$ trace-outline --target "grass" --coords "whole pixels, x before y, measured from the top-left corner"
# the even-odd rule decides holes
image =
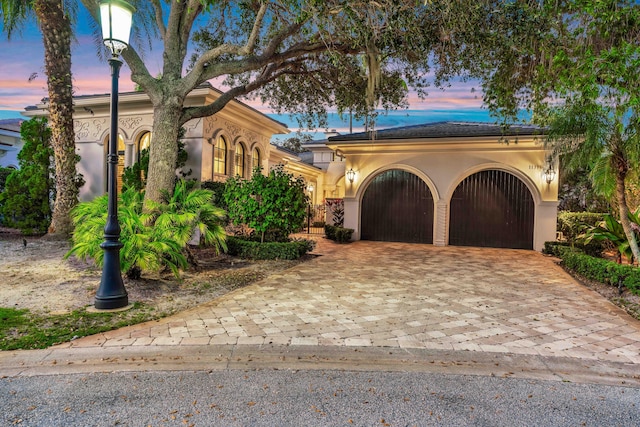
[[[132,309],[120,312],[90,313],[83,309],[79,309],[66,314],[43,314],[31,312],[26,309],[4,308],[0,307],[0,350],[26,350],[41,349],[87,336],[166,317],[174,313],[175,308],[156,309],[155,305],[135,302]],[[176,286],[183,291],[199,295],[223,294],[248,285],[269,275],[264,270],[240,269],[223,269],[209,271],[207,276],[195,281],[184,283],[177,281]],[[280,263],[285,268],[293,264],[292,262]],[[168,290],[169,300],[172,294]]]
[[[62,315],[40,315],[32,313],[27,309],[0,308],[0,350],[39,349],[78,338],[154,319],[158,317],[151,309],[140,303],[134,303],[134,307],[129,311],[110,313],[89,313],[84,310],[78,310]]]

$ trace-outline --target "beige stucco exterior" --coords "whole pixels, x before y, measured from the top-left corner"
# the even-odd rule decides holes
[[[558,187],[557,178],[548,184],[542,175],[550,160],[540,137],[521,135],[507,143],[499,136],[475,136],[488,128],[482,124],[445,123],[444,128],[467,127],[463,137],[429,137],[420,136],[388,137],[395,129],[387,130],[387,137],[376,138],[370,133],[351,135],[327,135],[329,139],[304,144],[311,152],[295,154],[270,143],[271,136],[288,132],[287,127],[239,101],[232,101],[221,111],[213,116],[192,120],[185,124],[184,144],[189,158],[184,169],[191,172],[190,177],[203,181],[224,181],[231,176],[241,175],[249,179],[255,165],[260,165],[265,173],[275,164],[283,164],[287,171],[305,180],[312,205],[322,205],[326,199],[344,198],[344,226],[354,229],[353,240],[361,237],[361,209],[363,197],[370,182],[382,172],[394,169],[404,170],[418,176],[430,189],[434,202],[433,244],[439,246],[449,245],[450,203],[452,195],[461,181],[475,173],[486,170],[502,170],[520,178],[531,194],[534,202],[533,249],[541,250],[545,241],[555,240]],[[86,182],[80,193],[81,200],[89,200],[106,192],[106,144],[109,133],[109,94],[75,97],[74,123],[76,135],[76,149],[81,158],[78,168]],[[138,160],[141,138],[152,130],[153,109],[147,95],[141,92],[120,93],[118,125],[123,142],[122,167],[129,166]],[[204,86],[192,91],[186,102],[187,106],[203,105],[216,99],[221,93],[210,86]],[[48,105],[44,103],[26,110],[25,116],[46,115]],[[344,176],[349,169],[356,173],[352,182]],[[227,146],[223,155],[218,147]],[[553,168],[557,167],[557,161],[552,161]]]
[[[213,116],[191,120],[184,125],[185,133],[183,140],[189,158],[183,170],[192,172],[190,177],[203,181],[225,181],[228,177],[237,175],[239,171],[236,165],[236,154],[241,144],[244,152],[244,167],[241,175],[249,179],[254,164],[254,156],[257,151],[256,161],[266,173],[274,164],[283,163],[287,171],[297,176],[301,176],[316,188],[322,185],[322,171],[318,168],[302,162],[298,156],[278,148],[270,143],[272,135],[288,133],[287,127],[243,103],[234,100]],[[106,154],[110,121],[110,94],[74,97],[74,120],[76,151],[80,158],[77,168],[87,182],[80,190],[80,200],[89,200],[106,192]],[[120,160],[125,168],[138,161],[140,140],[152,130],[153,116],[153,107],[147,95],[141,92],[119,93],[118,131],[124,142],[124,149]],[[186,106],[197,106],[213,102],[221,93],[208,85],[192,91],[186,102]],[[214,172],[214,150],[221,137],[226,141],[225,173]],[[25,111],[24,115],[29,116],[47,115],[48,104],[42,103]]]
[[[506,171],[518,177],[530,191],[535,205],[533,246],[535,250],[541,250],[545,241],[555,240],[558,186],[557,178],[548,185],[542,174],[548,158],[540,139],[533,137],[520,137],[516,142],[504,143],[497,137],[465,138],[437,138],[382,141],[336,142],[329,141],[326,145],[331,149],[344,155],[342,174],[351,168],[356,172],[353,184],[347,180],[344,200],[345,208],[345,227],[354,229],[353,239],[358,240],[360,236],[360,209],[364,193],[371,180],[380,173],[392,169],[406,170],[420,177],[430,188],[434,201],[433,245],[442,246],[449,244],[449,209],[451,197],[458,184],[467,177],[479,171],[494,169]]]

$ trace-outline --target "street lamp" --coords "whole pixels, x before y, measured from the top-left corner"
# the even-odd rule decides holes
[[[103,267],[101,282],[95,297],[94,305],[96,309],[114,309],[126,307],[128,303],[128,296],[122,279],[120,261],[120,250],[123,246],[120,240],[121,229],[118,221],[117,192],[117,175],[118,154],[117,150],[118,136],[118,85],[119,73],[122,62],[118,57],[128,44],[134,8],[122,0],[101,1],[100,5],[101,23],[104,42],[113,55],[108,61],[111,67],[112,83],[110,105],[110,135],[107,160],[108,169],[107,173],[108,185],[108,214],[104,232],[104,241],[100,246],[104,250]]]

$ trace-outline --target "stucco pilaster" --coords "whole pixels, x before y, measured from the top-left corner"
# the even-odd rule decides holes
[[[439,200],[436,204],[434,219],[434,223],[433,244],[436,246],[447,246],[447,230],[449,205],[447,201],[443,200]]]
[[[534,226],[533,250],[540,251],[544,248],[544,242],[549,241],[556,241],[557,211],[558,201],[550,201],[548,202],[543,202],[537,205]]]
[[[352,197],[344,197],[344,227],[353,229],[352,240],[360,240],[359,208],[359,204],[357,199]]]

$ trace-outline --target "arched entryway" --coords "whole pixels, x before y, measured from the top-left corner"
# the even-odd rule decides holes
[[[451,197],[450,210],[449,245],[528,249],[533,249],[534,212],[535,208],[533,198],[528,188],[519,178],[512,174],[501,170],[485,170],[474,174],[466,178],[458,186]]]
[[[379,174],[369,183],[363,195],[361,207],[361,239],[366,240],[389,241],[416,243],[433,243],[434,204],[433,197],[429,188],[425,182],[413,173],[397,169],[392,169]]]

